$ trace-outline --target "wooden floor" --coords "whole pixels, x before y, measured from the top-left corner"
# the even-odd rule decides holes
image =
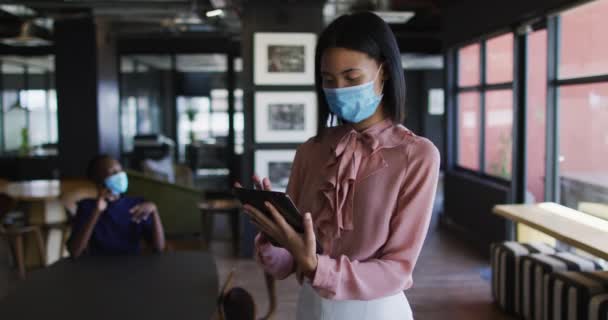
[[[482,269],[489,277],[488,262],[471,249],[461,240],[449,232],[441,231],[433,234],[428,238],[414,272],[414,287],[406,291],[406,295],[411,303],[416,319],[431,320],[448,319],[453,320],[468,319],[499,320],[516,319],[502,313],[492,302],[490,284],[489,280],[483,280],[481,274]]]
[[[429,235],[414,274],[414,287],[406,291],[406,295],[414,311],[416,320],[453,319],[488,319],[492,320],[513,319],[502,314],[491,301],[489,282],[481,278],[480,271],[487,267],[487,262],[472,251],[460,240],[449,232],[442,231]],[[253,260],[245,259],[235,259],[228,254],[230,248],[227,242],[218,241],[213,244],[212,251],[217,259],[217,263],[222,283],[231,268],[236,268],[237,274],[235,285],[241,286],[250,291],[259,307],[258,316],[262,316],[268,306],[262,272]],[[275,319],[294,319],[299,287],[293,277],[278,283],[279,309]],[[13,288],[19,284],[14,272],[7,267],[6,248],[2,243],[0,249],[0,298]],[[196,244],[184,244],[182,248],[196,249]]]

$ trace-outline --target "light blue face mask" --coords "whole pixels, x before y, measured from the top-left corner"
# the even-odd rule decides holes
[[[358,123],[372,116],[375,112],[382,99],[383,95],[377,95],[374,89],[374,84],[378,76],[380,69],[379,68],[373,80],[363,84],[355,86],[340,88],[323,88],[327,102],[331,112],[335,114],[340,118],[351,123]]]
[[[118,173],[117,173],[106,178],[104,182],[105,185],[113,194],[118,195],[126,192],[128,188],[128,178],[125,172],[123,171]]]

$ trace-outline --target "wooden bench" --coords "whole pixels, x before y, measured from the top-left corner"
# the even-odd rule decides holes
[[[608,261],[608,221],[555,203],[546,202],[548,203],[508,205],[498,205],[494,207],[493,212],[517,223],[521,223],[544,233],[560,241],[603,259]]]

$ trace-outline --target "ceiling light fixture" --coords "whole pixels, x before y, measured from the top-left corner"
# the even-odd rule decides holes
[[[223,14],[223,10],[221,9],[214,9],[216,10],[207,11],[206,14],[207,17],[212,17],[219,16]]]
[[[0,10],[4,11],[16,16],[23,17],[32,17],[36,15],[36,12],[30,8],[27,7],[22,5],[0,5]]]
[[[29,47],[50,45],[51,42],[38,36],[35,31],[33,23],[30,21],[25,21],[21,26],[19,35],[15,37],[2,39],[0,42],[6,45],[15,46],[22,46]]]
[[[404,24],[414,17],[415,13],[410,11],[374,11],[375,15],[376,14],[383,19],[386,23],[391,24]]]

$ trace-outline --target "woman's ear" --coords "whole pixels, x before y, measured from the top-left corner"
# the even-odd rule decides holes
[[[381,66],[382,70],[381,71],[382,75],[382,79],[385,81],[389,80],[390,78],[390,77],[386,64],[386,62],[383,62]]]

